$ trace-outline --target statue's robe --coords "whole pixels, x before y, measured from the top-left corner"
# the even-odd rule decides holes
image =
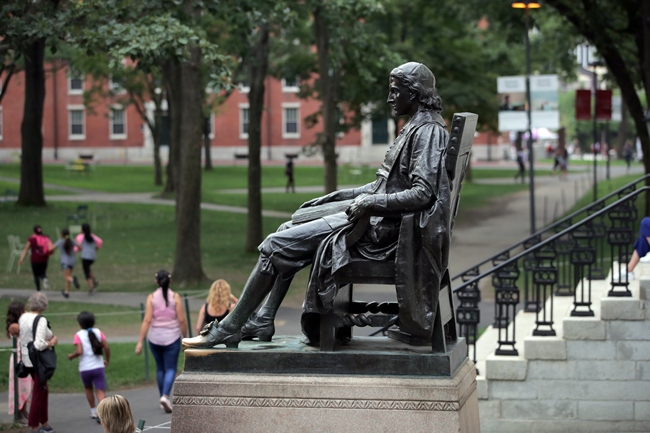
[[[396,288],[399,307],[399,326],[402,331],[421,338],[430,339],[442,278],[447,270],[451,231],[450,184],[445,166],[445,159],[448,135],[441,115],[430,111],[419,111],[406,124],[387,153],[374,182],[354,190],[353,196],[363,193],[373,194],[375,198],[370,224],[361,239],[351,247],[346,246],[346,237],[352,230],[353,224],[341,222],[346,214],[339,214],[324,218],[335,228],[320,242],[315,256],[302,316],[303,332],[312,340],[317,340],[319,314],[330,311],[339,288],[333,275],[356,258],[384,261],[394,259],[396,274]]]

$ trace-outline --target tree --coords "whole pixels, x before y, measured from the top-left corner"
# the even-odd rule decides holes
[[[21,125],[21,181],[17,204],[23,206],[45,206],[42,166],[42,149],[43,145],[42,128],[43,109],[45,94],[45,81],[44,58],[47,43],[56,50],[56,44],[65,34],[65,29],[76,11],[74,3],[61,0],[37,0],[30,2],[15,0],[4,1],[0,9],[0,63],[5,64],[6,77],[10,78],[15,68],[11,63],[20,56],[24,61],[25,91],[23,118]],[[3,95],[6,87],[2,89]]]

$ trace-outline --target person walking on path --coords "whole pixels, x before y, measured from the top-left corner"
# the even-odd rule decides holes
[[[91,232],[90,224],[84,223],[82,226],[82,233],[79,233],[76,238],[76,242],[81,246],[81,253],[82,265],[85,277],[89,287],[89,294],[92,295],[95,293],[98,283],[91,269],[91,265],[95,262],[98,249],[102,248],[103,243],[102,239],[98,236]]]
[[[35,292],[29,299],[26,307],[27,311],[19,318],[19,334],[21,359],[27,368],[33,380],[33,391],[28,420],[28,425],[33,433],[42,432],[54,432],[48,421],[49,388],[48,390],[47,380],[41,380],[37,368],[33,365],[29,355],[28,343],[32,342],[35,349],[39,351],[51,350],[58,342],[58,338],[52,333],[47,319],[40,315],[48,308],[48,298],[41,292]],[[35,331],[34,326],[37,316],[41,316],[37,323]]]
[[[81,249],[80,245],[75,240],[71,239],[69,230],[65,227],[61,232],[61,238],[53,246],[60,249],[60,262],[65,281],[65,289],[61,293],[65,298],[69,298],[70,288],[70,284],[73,283],[78,290],[80,287],[77,277],[72,275],[76,260],[76,254],[75,247]]]
[[[147,298],[144,318],[141,327],[139,339],[135,349],[136,356],[141,354],[144,337],[148,338],[151,351],[156,363],[156,375],[160,398],[161,407],[168,413],[172,413],[172,405],[170,399],[171,392],[177,369],[177,364],[181,346],[181,337],[187,337],[188,327],[180,296],[170,289],[171,279],[171,274],[165,270],[160,270],[154,275],[158,288],[151,294]]]
[[[99,329],[94,327],[95,323],[95,317],[93,313],[86,311],[82,311],[77,318],[81,330],[76,333],[73,342],[75,346],[75,352],[68,354],[68,359],[72,360],[79,357],[79,371],[87,399],[91,409],[91,418],[95,420],[99,423],[93,390],[97,397],[97,403],[101,402],[105,397],[106,384],[105,369],[108,365],[110,361],[110,349],[105,336]]]
[[[286,163],[285,170],[285,174],[287,177],[287,183],[285,189],[286,192],[288,193],[291,188],[291,192],[295,193],[294,171],[294,167],[293,158],[289,157]]]
[[[21,266],[29,250],[31,250],[30,260],[33,276],[37,291],[41,291],[41,281],[42,279],[44,289],[48,290],[49,286],[46,274],[49,257],[53,250],[53,246],[51,240],[43,234],[42,229],[40,225],[35,225],[33,229],[33,233],[28,239],[20,258],[18,262],[19,266]]]
[[[517,181],[518,177],[521,177],[521,183],[525,183],[525,152],[522,146],[517,151],[516,157],[516,161],[518,165],[518,170],[514,178],[515,182]]]
[[[28,415],[27,406],[30,400],[32,389],[32,378],[28,376],[24,378],[18,378],[18,402],[20,417],[20,424],[27,425],[28,419]],[[6,320],[7,337],[14,337],[18,338],[20,333],[19,322],[19,318],[25,311],[25,307],[23,303],[19,301],[14,301],[9,305]],[[17,354],[12,354],[9,360],[9,367],[8,414],[14,414],[14,358]],[[17,340],[17,347],[20,347],[20,340]]]
[[[199,312],[196,324],[196,333],[198,334],[205,325],[216,320],[218,322],[224,319],[233,307],[237,304],[238,300],[231,292],[229,284],[224,279],[218,279],[211,286],[206,302]]]

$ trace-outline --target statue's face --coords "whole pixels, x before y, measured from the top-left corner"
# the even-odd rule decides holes
[[[393,109],[396,116],[412,115],[414,109],[414,98],[411,97],[411,93],[407,87],[402,84],[399,80],[391,76],[389,84],[389,93],[387,102]]]

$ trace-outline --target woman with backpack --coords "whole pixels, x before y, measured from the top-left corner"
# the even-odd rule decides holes
[[[33,276],[37,291],[41,291],[41,279],[43,282],[43,289],[48,290],[49,286],[46,274],[49,258],[54,248],[50,239],[42,233],[42,229],[40,225],[35,225],[33,229],[33,233],[28,239],[25,246],[18,263],[20,267],[29,251],[31,250],[30,260]]]
[[[35,366],[30,358],[28,345],[32,342],[34,350],[41,352],[51,349],[58,344],[58,339],[51,331],[48,320],[41,315],[48,308],[48,300],[45,294],[41,292],[36,292],[29,299],[26,306],[27,311],[20,316],[19,323],[19,335],[21,359],[27,368],[34,381],[32,393],[32,399],[28,419],[28,424],[32,432],[54,432],[48,421],[48,406],[49,392],[47,384],[48,376],[40,377],[39,372],[43,370]]]

